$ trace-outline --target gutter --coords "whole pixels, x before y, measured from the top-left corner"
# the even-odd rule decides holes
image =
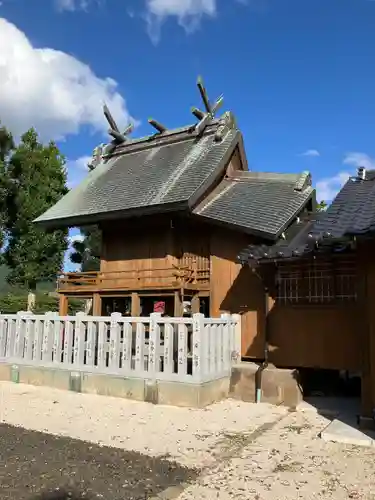
[[[269,289],[265,286],[261,277],[257,272],[253,269],[254,274],[259,278],[263,286],[265,294],[265,299],[264,310],[265,314],[264,325],[264,337],[263,356],[263,360],[261,364],[258,368],[255,375],[255,403],[261,403],[262,387],[262,379],[263,371],[268,367],[269,363],[269,318],[268,320],[269,312]]]

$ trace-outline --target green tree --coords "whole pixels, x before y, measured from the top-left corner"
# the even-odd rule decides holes
[[[4,127],[0,126],[0,251],[3,247],[5,238],[6,214],[7,183],[6,174],[6,163],[9,158],[9,156],[14,148],[14,144],[12,136],[8,130]]]
[[[317,211],[319,212],[324,211],[326,210],[328,206],[326,202],[324,200],[320,201],[317,205]]]
[[[67,192],[66,181],[65,160],[54,143],[43,145],[39,142],[37,134],[34,129],[30,129],[22,137],[20,142],[11,153],[5,167],[4,175],[6,187],[5,203],[6,207],[6,217],[5,224],[7,243],[4,253],[5,262],[10,269],[7,279],[10,283],[26,287],[30,290],[34,290],[38,282],[56,280],[57,275],[62,270],[64,255],[68,247],[67,230],[59,230],[48,232],[32,224],[34,219],[57,202]]]
[[[74,241],[72,247],[73,251],[70,255],[71,262],[75,264],[80,264],[82,272],[91,271],[100,271],[100,262],[102,238],[101,230],[96,226],[91,226],[89,227],[83,227],[79,229],[83,237],[81,241]],[[88,170],[92,171],[98,163],[96,162],[88,163]]]
[[[70,255],[70,260],[76,264],[80,264],[82,272],[91,271],[98,271],[100,268],[101,242],[101,230],[96,226],[81,228],[80,231],[83,237],[82,241],[77,240],[72,243],[73,251]]]

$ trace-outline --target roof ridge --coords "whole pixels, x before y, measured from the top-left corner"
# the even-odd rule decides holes
[[[294,185],[296,190],[303,190],[300,186],[303,188],[307,187],[307,185],[311,185],[311,175],[309,171],[304,171],[298,174],[274,172],[250,171],[240,171],[236,171],[230,176],[231,180],[240,181],[255,180],[273,182],[282,182],[292,184]]]
[[[226,179],[223,179],[209,195],[196,207],[195,212],[198,215],[204,210],[208,208],[211,205],[219,198],[224,194],[230,190],[234,185],[234,184]]]
[[[298,179],[295,184],[294,189],[297,191],[302,191],[311,186],[312,184],[312,177],[310,172],[306,170],[301,173]]]

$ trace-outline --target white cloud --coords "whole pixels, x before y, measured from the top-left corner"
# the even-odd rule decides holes
[[[320,156],[320,152],[318,150],[314,149],[308,149],[303,153],[299,156],[312,157],[318,157]]]
[[[320,181],[316,182],[317,200],[322,201],[328,202],[332,201],[338,192],[352,174],[348,172],[342,171],[332,177],[326,178],[321,179]]]
[[[68,241],[70,246],[76,241],[82,242],[84,240],[84,236],[80,233],[76,234],[70,234],[68,238]]]
[[[346,171],[342,171],[332,177],[322,179],[316,183],[317,197],[319,201],[323,200],[330,203],[348,179],[351,176],[357,174],[354,170],[350,172]],[[357,168],[362,167],[369,170],[371,169],[375,169],[375,160],[365,153],[359,152],[352,152],[346,154],[343,159],[343,164]]]
[[[103,100],[107,103],[119,125],[124,126],[130,119],[125,100],[117,90],[117,84],[112,78],[99,78],[88,65],[68,54],[51,48],[39,48],[33,47],[27,36],[14,25],[3,18],[0,18],[0,40],[7,40],[6,44],[0,44],[0,100],[1,120],[15,135],[19,135],[31,127],[35,127],[43,139],[61,139],[68,134],[77,133],[81,126],[90,126],[95,130],[106,132],[107,125],[102,112]]]
[[[147,23],[149,37],[156,44],[160,38],[161,27],[163,23],[168,17],[175,18],[180,26],[184,28],[187,33],[191,33],[198,28],[203,17],[214,17],[217,11],[217,0],[142,0],[146,10],[145,18]],[[106,0],[55,0],[56,4],[60,10],[74,11],[77,10],[86,10],[90,4],[100,4]],[[131,17],[134,17],[134,13],[131,9],[128,13]]]
[[[352,152],[347,154],[344,158],[343,162],[344,164],[353,166],[358,168],[359,167],[364,167],[364,168],[369,170],[371,169],[375,169],[375,159],[364,153],[358,152]]]
[[[186,32],[191,33],[197,29],[203,16],[207,16],[211,17],[215,16],[217,8],[216,0],[146,0],[147,14],[148,32],[151,39],[154,43],[158,43],[160,36],[160,32],[163,21],[168,17],[173,17],[177,18],[178,24],[184,28]]]
[[[74,187],[80,183],[86,176],[89,172],[87,164],[91,158],[90,156],[83,156],[75,160],[68,161],[66,166],[68,175],[68,186],[70,189]]]
[[[54,0],[56,5],[59,10],[64,11],[70,11],[72,12],[76,10],[87,10],[89,6],[93,3],[97,3],[98,4],[102,3],[103,0]]]

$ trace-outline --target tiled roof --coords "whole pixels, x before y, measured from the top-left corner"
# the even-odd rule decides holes
[[[342,251],[351,246],[350,237],[373,233],[375,229],[375,171],[366,171],[364,179],[353,177],[348,180],[326,211],[316,214],[314,218],[301,224],[293,224],[294,236],[279,241],[272,246],[260,245],[252,245],[243,250],[239,256],[240,262],[253,261],[266,261],[300,257],[311,252]]]
[[[193,212],[198,215],[207,219],[233,225],[246,232],[273,240],[278,237],[285,228],[300,212],[313,195],[310,176],[306,173],[298,174],[282,174],[251,172],[237,172],[233,178],[225,179],[212,194],[209,198],[196,207]]]
[[[77,226],[101,222],[105,220],[137,216],[153,213],[166,213],[170,211],[187,211],[204,220],[226,225],[269,240],[275,240],[301,211],[314,195],[310,173],[292,174],[264,173],[244,171],[232,165],[225,171],[234,151],[238,152],[246,169],[246,159],[243,152],[242,135],[236,127],[233,115],[226,113],[220,119],[212,121],[201,135],[197,135],[195,126],[168,131],[145,138],[128,141],[116,147],[114,151],[104,156],[96,167],[81,184],[72,190],[55,205],[34,221],[48,227]]]
[[[214,141],[219,121],[215,121],[199,138],[194,133],[194,127],[188,127],[163,134],[136,140],[119,147],[114,154],[105,159],[91,172],[80,185],[73,189],[54,206],[37,218],[35,222],[53,226],[79,225],[106,219],[139,214],[154,211],[165,212],[178,207],[182,209],[187,208],[190,201],[202,189],[212,176],[223,168],[240,140],[242,134],[236,129],[230,129],[220,142]]]

